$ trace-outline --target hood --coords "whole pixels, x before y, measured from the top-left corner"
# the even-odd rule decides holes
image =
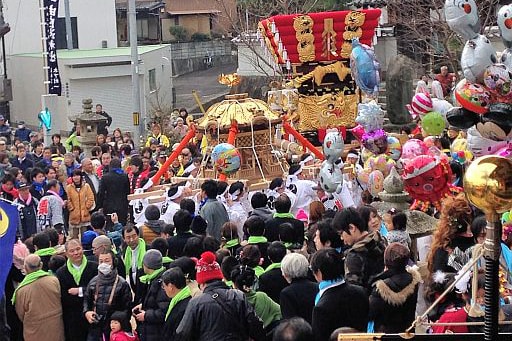
[[[273,212],[267,207],[260,207],[262,208],[257,208],[253,210],[251,215],[253,215],[261,217],[272,216],[273,214]]]
[[[416,267],[408,267],[407,272],[397,273],[390,277],[376,281],[374,285],[377,291],[386,303],[395,306],[399,306],[405,303],[408,298],[415,293],[418,284],[422,281],[421,276]]]
[[[163,220],[147,220],[145,224],[145,225],[153,231],[158,234],[160,234],[162,230],[165,223]]]

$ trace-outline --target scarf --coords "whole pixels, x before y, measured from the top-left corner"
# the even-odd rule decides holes
[[[122,168],[113,168],[109,170],[113,172],[121,175],[124,174],[124,172]]]
[[[268,266],[265,270],[264,272],[266,273],[267,272],[274,269],[280,269],[281,267],[281,263],[279,262],[277,263],[273,263]]]
[[[255,272],[256,277],[258,277],[259,278],[265,271],[262,267],[258,265],[259,266],[254,267],[253,269]]]
[[[267,238],[263,236],[250,236],[248,239],[248,243],[251,244],[256,244],[265,243],[267,242]]]
[[[18,198],[18,193],[17,189],[13,187],[11,190],[8,190],[5,185],[6,184],[2,184],[1,188],[3,193],[4,192],[10,194],[14,199]]]
[[[27,201],[23,200],[23,198],[19,197],[18,198],[19,200],[25,204],[25,206],[29,206],[31,204],[32,198],[32,196],[29,191],[28,194]]]
[[[153,273],[144,275],[140,277],[140,282],[145,284],[149,284],[165,270],[165,269],[163,266],[158,269],[156,269]]]
[[[232,248],[239,245],[239,240],[237,239],[232,239],[228,241],[227,241],[225,245],[223,246],[226,248]]]
[[[274,213],[273,218],[290,218],[294,219],[295,218],[292,213]]]
[[[43,189],[43,187],[45,183],[44,181],[40,183],[34,181],[33,183],[32,181],[32,185],[37,192],[41,193]]]
[[[80,280],[83,273],[87,264],[87,258],[83,255],[81,264],[78,270],[73,266],[72,262],[68,259],[66,263],[67,267],[68,270],[73,277],[74,280],[77,285],[79,285]]]
[[[168,264],[174,261],[173,260],[173,259],[167,256],[163,256],[162,259],[162,263],[164,264]]]
[[[346,282],[341,278],[337,278],[339,279],[321,281],[319,284],[319,291],[316,296],[315,299],[315,305],[317,305],[323,293],[328,289],[332,287],[340,285]]]
[[[48,276],[51,275],[47,272],[42,270],[38,270],[38,271],[33,272],[26,275],[25,277],[15,290],[11,301],[14,306],[16,299],[16,294],[19,289],[34,282],[38,279],[42,277]]]
[[[65,205],[64,201],[63,200],[60,196],[59,194],[54,191],[50,190],[48,190],[47,193],[49,193],[58,199],[58,200],[62,207],[66,206]],[[60,186],[61,188],[63,187],[61,186]]]
[[[55,254],[56,252],[55,248],[51,247],[47,248],[39,249],[36,251],[35,250],[35,254],[41,257],[47,256],[51,256]]]
[[[146,244],[144,240],[140,238],[139,239],[138,244],[137,249],[138,247],[137,262],[137,268],[142,268],[144,254],[146,253]],[[129,275],[132,267],[132,249],[129,247],[127,247],[125,253],[125,265],[126,275]]]
[[[191,291],[189,287],[190,286],[186,286],[177,294],[171,300],[168,309],[165,316],[165,320],[166,322],[173,308],[181,301],[189,297],[191,297]]]

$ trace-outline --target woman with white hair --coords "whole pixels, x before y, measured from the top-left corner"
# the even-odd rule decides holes
[[[282,290],[280,296],[280,306],[283,319],[288,319],[294,317],[301,317],[311,324],[312,320],[312,313],[315,302],[315,298],[318,292],[318,285],[308,279],[309,271],[309,263],[306,257],[299,253],[290,253],[285,256],[281,262],[281,269],[283,276],[290,285]]]

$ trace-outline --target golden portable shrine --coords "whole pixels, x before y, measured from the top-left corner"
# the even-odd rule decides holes
[[[352,39],[357,38],[362,44],[371,45],[381,12],[379,8],[359,11],[342,11],[272,16],[260,22],[258,34],[262,44],[268,51],[276,68],[281,68],[287,79],[283,84],[275,82],[271,85],[272,89],[268,93],[268,102],[273,110],[288,113],[290,121],[298,131],[306,135],[310,133],[318,134],[318,138],[321,142],[327,128],[338,128],[345,134],[345,128],[354,127],[360,95],[350,69],[350,56],[352,49]]]

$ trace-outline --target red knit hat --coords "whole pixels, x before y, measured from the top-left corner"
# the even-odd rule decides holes
[[[209,251],[202,253],[201,257],[198,261],[196,267],[196,279],[197,283],[202,284],[211,280],[217,279],[222,280],[223,276],[219,265],[216,261],[216,255]]]

